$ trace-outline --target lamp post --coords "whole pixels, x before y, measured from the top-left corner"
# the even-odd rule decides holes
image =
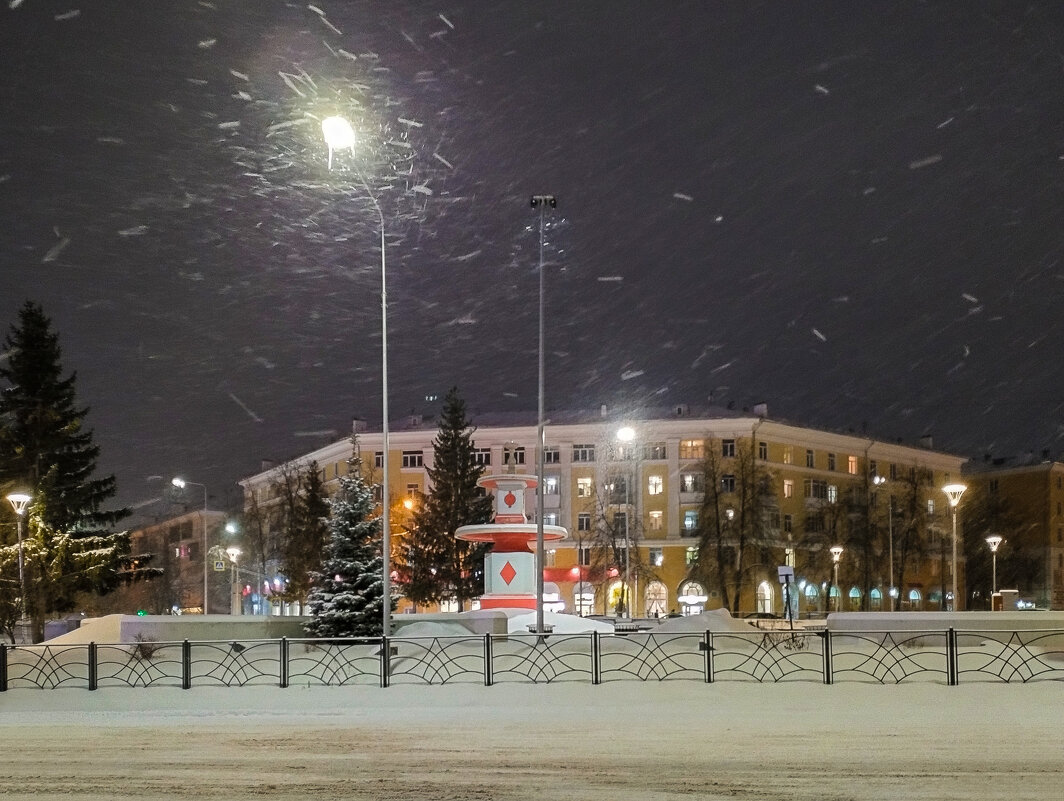
[[[390,635],[391,605],[389,453],[388,370],[387,345],[387,297],[385,227],[383,215],[376,197],[370,189],[362,172],[356,168],[355,172],[377,214],[379,222],[381,261],[382,401],[382,538],[382,594],[383,598],[382,631],[384,638]],[[328,147],[328,166],[331,171],[334,150],[350,148],[354,155],[355,136],[352,126],[345,118],[333,116],[321,120],[322,132]]]
[[[628,619],[632,619],[632,600],[630,558],[631,541],[630,536],[630,516],[632,512],[631,505],[630,485],[632,477],[631,472],[625,478],[625,570],[624,583],[625,615]],[[622,443],[631,443],[635,437],[635,432],[633,428],[626,426],[617,431],[617,440]]]
[[[231,614],[236,615],[241,614],[241,609],[238,579],[238,558],[241,553],[241,549],[235,546],[229,546],[226,550],[226,554],[228,555],[231,562]]]
[[[943,487],[943,491],[947,494],[952,514],[952,585],[953,611],[958,611],[959,600],[958,593],[957,550],[957,509],[961,498],[967,487],[959,482]]]
[[[18,563],[20,594],[20,620],[25,619],[26,609],[26,588],[24,570],[23,537],[23,523],[27,507],[32,499],[30,494],[22,492],[14,492],[7,495],[7,499],[11,504],[17,516],[17,529]]]
[[[999,547],[1003,541],[1002,537],[998,535],[989,535],[985,540],[989,547],[992,553],[992,594],[996,594],[996,555]]]
[[[844,550],[842,546],[831,546],[830,551],[833,561],[833,586],[838,590],[838,574],[841,557]],[[829,586],[828,597],[828,605],[830,608],[831,594],[831,589]],[[841,591],[839,591],[839,597],[841,600]]]
[[[887,496],[888,504],[888,536],[889,558],[889,585],[888,592],[890,599],[890,612],[895,611],[895,600],[897,595],[897,591],[894,584],[893,559],[893,543],[892,516],[893,498],[889,491]],[[887,481],[886,477],[877,475],[873,477],[873,482],[876,487],[884,485]]]
[[[208,550],[207,501],[207,489],[205,485],[200,483],[188,481],[179,477],[174,477],[171,482],[173,486],[183,489],[187,486],[199,486],[203,491],[203,552],[202,556],[203,566],[203,609],[202,614],[206,615],[208,612],[209,595],[208,572],[207,561],[208,563]]]
[[[544,583],[543,579],[544,559],[544,488],[545,438],[544,401],[545,367],[544,281],[544,243],[545,217],[547,208],[556,208],[556,198],[552,195],[532,195],[530,207],[539,209],[539,274],[538,325],[538,365],[537,464],[537,521],[536,544],[536,634],[544,634],[544,616],[543,601]]]

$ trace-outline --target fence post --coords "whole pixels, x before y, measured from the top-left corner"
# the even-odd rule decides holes
[[[714,675],[713,650],[713,642],[712,633],[709,629],[704,634],[702,643],[700,645],[705,654],[704,678],[706,683],[713,683],[715,678]]]
[[[484,664],[484,686],[492,686],[493,682],[493,651],[492,634],[489,632],[484,634],[484,650],[483,654]]]
[[[189,640],[185,639],[182,643],[181,659],[182,665],[182,689],[186,690],[191,688],[191,645]]]
[[[958,657],[958,646],[956,630],[951,626],[946,633],[947,663],[947,678],[948,686],[956,686],[959,682]]]
[[[280,637],[279,668],[279,686],[286,689],[289,685],[289,645],[287,637]]]
[[[381,636],[380,663],[380,688],[387,688],[390,683],[390,653],[391,649],[390,640],[387,636]]]
[[[830,630],[825,629],[821,634],[823,641],[823,675],[824,683],[829,685],[833,683],[833,672],[832,653],[831,634]]]
[[[88,662],[88,691],[96,691],[98,684],[97,668],[98,664],[97,646],[94,641],[88,644],[87,654]]]
[[[7,655],[8,651],[6,643],[0,643],[0,692],[6,692],[8,688],[8,662]]]
[[[600,633],[594,630],[591,635],[592,677],[592,684],[595,685],[601,684],[601,652]]]

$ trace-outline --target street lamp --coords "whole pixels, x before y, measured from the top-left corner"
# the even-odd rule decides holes
[[[998,535],[989,535],[985,540],[989,547],[992,553],[992,594],[996,594],[996,555],[999,547],[1003,541],[1002,537]]]
[[[554,195],[532,195],[530,207],[539,209],[539,266],[538,345],[538,394],[537,437],[538,444],[537,469],[537,521],[536,546],[536,634],[544,634],[544,612],[543,603],[544,583],[543,579],[544,557],[544,495],[545,433],[544,407],[545,347],[544,303],[544,243],[545,217],[547,208],[556,208],[557,202]]]
[[[957,560],[957,509],[961,497],[967,488],[965,484],[955,483],[944,486],[943,490],[947,495],[952,513],[952,585],[953,611],[958,611],[958,583]]]
[[[14,492],[7,495],[7,499],[11,504],[17,516],[18,569],[19,573],[20,595],[20,620],[25,619],[26,609],[26,590],[24,570],[23,539],[23,522],[28,505],[33,498],[30,494],[22,492]]]
[[[632,599],[630,561],[630,551],[631,547],[630,534],[630,518],[632,511],[631,507],[630,484],[634,476],[628,475],[625,479],[625,551],[624,604],[625,614],[628,619],[632,619]],[[631,443],[635,437],[635,432],[633,428],[626,426],[619,429],[616,436],[620,443]]]
[[[892,516],[893,498],[889,491],[887,496],[888,504],[888,533],[889,555],[889,587],[888,592],[890,599],[890,608],[892,612],[895,611],[895,600],[897,596],[897,590],[894,585],[893,558],[893,545]],[[886,477],[877,475],[873,477],[873,484],[878,487],[884,485],[887,481]]]
[[[202,556],[203,564],[203,609],[202,614],[206,615],[208,611],[209,585],[208,584],[208,537],[207,514],[207,489],[205,485],[195,482],[187,481],[179,477],[174,477],[171,482],[173,486],[183,489],[187,486],[199,486],[203,491],[203,552]]]
[[[356,168],[355,172],[377,214],[379,223],[381,258],[382,376],[382,448],[383,452],[382,467],[383,474],[382,489],[382,553],[383,557],[382,578],[383,611],[382,615],[383,637],[390,635],[391,603],[389,455],[388,369],[387,346],[387,296],[385,230],[384,218],[376,197],[370,189],[362,172]],[[328,166],[331,171],[334,150],[350,148],[354,154],[355,135],[351,124],[343,117],[333,116],[322,120],[321,127],[329,151]]]
[[[226,548],[226,552],[231,562],[231,614],[236,615],[241,614],[241,609],[238,579],[238,558],[241,553],[241,548],[234,546],[230,546]]]
[[[833,586],[838,590],[838,579],[839,563],[844,550],[842,546],[835,545],[829,549],[833,560]],[[828,605],[830,608],[831,593],[829,587],[828,596]],[[838,597],[841,599],[841,591],[838,591]],[[838,603],[835,610],[838,611]]]

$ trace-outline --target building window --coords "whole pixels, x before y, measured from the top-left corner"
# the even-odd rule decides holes
[[[836,471],[836,453],[828,453],[827,458],[828,471]]]
[[[680,492],[686,493],[704,492],[704,476],[700,473],[682,473],[680,476]]]
[[[635,459],[636,453],[636,446],[629,444],[614,444],[608,449],[610,459],[616,461],[631,461]]]
[[[783,498],[792,498],[794,494],[794,481],[791,479],[783,479]]]
[[[558,522],[558,514],[553,512],[544,513],[543,523],[547,526],[557,526]]]
[[[796,552],[794,548],[785,548],[785,557],[784,564],[789,566],[793,568],[796,566]]]
[[[874,460],[869,460],[869,474],[873,477],[878,476],[877,467],[877,462]]]
[[[768,459],[768,447],[767,443],[762,441],[758,443],[758,457],[760,460],[767,461]]]
[[[663,460],[667,459],[667,451],[666,444],[662,442],[648,443],[643,446],[643,460]]]
[[[649,549],[649,557],[651,565],[657,567],[662,567],[664,558],[663,560],[664,549],[660,547],[653,547]]]
[[[783,517],[783,529],[785,533],[793,533],[793,516],[790,514],[785,514]]]
[[[698,514],[697,510],[685,510],[683,514],[683,523],[684,533],[689,536],[693,535],[697,528],[698,524]]]
[[[556,464],[560,463],[560,450],[555,446],[545,446],[543,451],[544,461],[545,464]]]
[[[735,491],[736,483],[735,476],[731,474],[726,474],[721,477],[721,493],[734,493]]]
[[[837,503],[838,499],[838,487],[835,485],[830,485],[830,483],[827,487],[827,499],[829,503]]]
[[[856,475],[858,466],[857,457],[852,455],[847,457],[847,472],[851,475]]]
[[[420,486],[416,483],[406,483],[406,495],[410,498],[414,498],[418,496],[420,492]]]
[[[622,475],[615,476],[607,486],[609,491],[609,502],[612,504],[625,504],[629,502],[627,483],[627,477]]]
[[[484,466],[491,466],[491,452],[490,448],[478,448],[473,450],[473,461],[475,465]]]
[[[650,531],[661,531],[663,528],[663,513],[660,511],[651,511],[649,513]]]
[[[577,519],[577,530],[581,532],[587,532],[591,530],[591,515],[587,513],[579,513]]]
[[[679,458],[683,460],[699,460],[704,458],[704,440],[681,440],[679,448]]]
[[[419,468],[423,466],[423,451],[402,451],[402,468]]]
[[[735,439],[726,439],[722,441],[722,457],[727,458],[731,458],[735,456]]]
[[[544,477],[544,482],[543,495],[559,495],[559,477],[552,475]]]
[[[804,497],[826,500],[828,495],[827,483],[825,481],[813,479],[804,479]]]
[[[592,478],[588,477],[577,477],[577,497],[584,498],[591,497],[592,493]]]
[[[525,465],[525,448],[520,446],[507,445],[504,449],[504,464],[509,465]]]
[[[573,453],[572,462],[595,462],[595,446],[592,444],[580,444],[578,445],[573,445]]]
[[[927,510],[929,515],[934,515],[935,511],[935,503],[934,499],[928,499],[927,504]]]
[[[649,495],[658,495],[663,493],[663,478],[659,475],[649,475],[648,480],[647,491]]]
[[[627,530],[627,514],[624,512],[615,512],[613,516],[613,521],[616,531],[623,532]]]
[[[824,516],[819,513],[814,514],[807,514],[805,520],[805,531],[811,533],[821,533],[825,531],[825,523]]]
[[[787,464],[788,465],[793,464],[793,446],[789,445],[785,445],[783,449],[782,460],[783,464]]]
[[[655,580],[647,585],[645,599],[645,613],[647,617],[656,618],[662,618],[667,614],[668,604],[667,590],[664,584]]]
[[[893,463],[889,465],[889,478],[892,480],[897,480],[898,475],[897,472],[897,465]]]
[[[696,564],[698,560],[698,547],[692,546],[685,549],[685,565],[690,566]]]
[[[815,468],[815,452],[811,449],[806,449],[806,467],[811,468]]]
[[[380,469],[378,468],[383,468],[383,452],[374,452],[374,467]]]
[[[589,566],[591,563],[591,548],[587,547],[579,547],[578,560],[580,566]]]

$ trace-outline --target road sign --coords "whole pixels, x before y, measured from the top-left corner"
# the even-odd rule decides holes
[[[223,560],[214,560],[214,571],[219,572],[224,572],[226,569],[226,562]]]

